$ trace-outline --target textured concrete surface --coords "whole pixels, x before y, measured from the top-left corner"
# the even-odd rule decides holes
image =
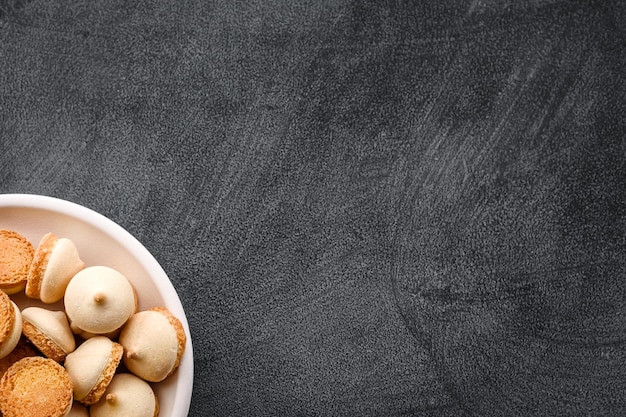
[[[151,251],[169,275],[187,312],[195,349],[196,374],[190,416],[308,415],[313,416],[622,416],[626,414],[626,38],[626,3],[617,1],[497,0],[403,2],[399,1],[265,2],[136,1],[8,1],[0,1],[0,193],[35,193],[67,199],[100,212],[126,228]]]

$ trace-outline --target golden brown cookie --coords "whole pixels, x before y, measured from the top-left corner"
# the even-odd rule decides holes
[[[31,243],[23,236],[15,231],[2,229],[0,232],[0,289],[8,294],[14,294],[23,290],[26,284],[29,269],[34,256],[34,249]]]
[[[15,348],[20,338],[22,330],[22,321],[21,314],[16,304],[11,300],[7,294],[0,290],[0,359],[10,354],[13,349]]]
[[[0,411],[4,417],[64,417],[69,411],[73,401],[72,383],[66,370],[61,365],[50,359],[36,356],[24,358],[13,364],[5,373],[0,381]]]

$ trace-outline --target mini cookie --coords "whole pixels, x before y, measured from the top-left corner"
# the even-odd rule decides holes
[[[22,235],[12,230],[0,230],[0,289],[8,294],[14,294],[24,290],[27,281],[28,273],[34,255],[34,249],[31,243]]]
[[[135,290],[125,276],[113,269],[105,266],[93,266],[84,269],[76,274],[68,284],[64,298],[66,313],[73,327],[89,333],[101,334],[110,333],[120,328],[137,310],[137,300]]]
[[[95,404],[90,407],[90,417],[157,417],[159,410],[158,401],[152,389],[149,384],[140,378],[132,374],[125,373],[121,373],[114,376],[109,386],[100,400]]]
[[[50,359],[36,356],[24,358],[13,364],[5,373],[0,381],[0,413],[5,417],[65,417],[72,406],[72,383],[67,372],[61,365]]]
[[[25,292],[28,297],[39,299],[45,303],[53,303],[62,299],[68,284],[72,277],[81,270],[85,268],[85,263],[81,260],[77,250],[74,244],[70,239],[64,238],[59,238],[53,233],[47,233],[41,240],[34,254],[33,261],[29,269]]]
[[[0,291],[0,358],[4,358],[11,353],[18,343],[20,339],[22,331],[22,318],[18,307],[9,297],[5,292]]]
[[[96,336],[84,342],[75,350],[66,357],[64,365],[68,372],[73,383],[74,395],[75,399],[85,405],[89,405],[97,402],[100,398],[106,389],[114,375],[123,355],[123,347],[104,336]]]
[[[75,350],[76,345],[74,336],[70,329],[65,313],[62,311],[53,311],[38,307],[28,307],[22,311],[23,328],[22,332],[45,356],[61,363],[65,358],[67,354]]]
[[[186,337],[182,324],[168,309],[158,307],[139,312],[131,317],[120,333],[119,341],[124,347],[125,353],[123,361],[130,372],[150,382],[160,382],[173,373],[178,367],[185,349]]]
[[[0,378],[3,376],[7,369],[11,366],[16,362],[26,357],[39,356],[39,352],[29,343],[25,337],[21,337],[18,342],[15,348],[6,356],[0,359]]]

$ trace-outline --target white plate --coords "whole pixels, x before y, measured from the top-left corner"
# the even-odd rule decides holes
[[[139,310],[160,306],[166,307],[181,321],[187,335],[186,349],[177,371],[163,382],[152,384],[159,401],[160,409],[159,417],[184,417],[188,415],[191,400],[193,379],[193,356],[191,338],[187,320],[180,300],[171,282],[162,268],[156,260],[142,244],[124,229],[109,219],[85,207],[66,201],[55,198],[28,194],[0,194],[0,229],[10,229],[18,232],[30,240],[35,248],[44,234],[52,231],[59,237],[67,237],[74,242],[85,265],[105,265],[116,269],[125,275],[137,290]],[[13,297],[21,308],[31,305],[43,305],[22,295]]]

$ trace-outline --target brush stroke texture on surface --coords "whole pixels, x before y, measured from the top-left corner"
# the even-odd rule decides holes
[[[79,1],[57,2],[0,0],[0,191],[53,195],[93,208],[125,227],[152,252],[170,276],[187,312],[195,349],[196,376],[190,416],[304,415],[507,416],[618,416],[626,413],[626,98],[625,4],[617,1],[498,0],[402,2],[347,1],[321,2]]]

